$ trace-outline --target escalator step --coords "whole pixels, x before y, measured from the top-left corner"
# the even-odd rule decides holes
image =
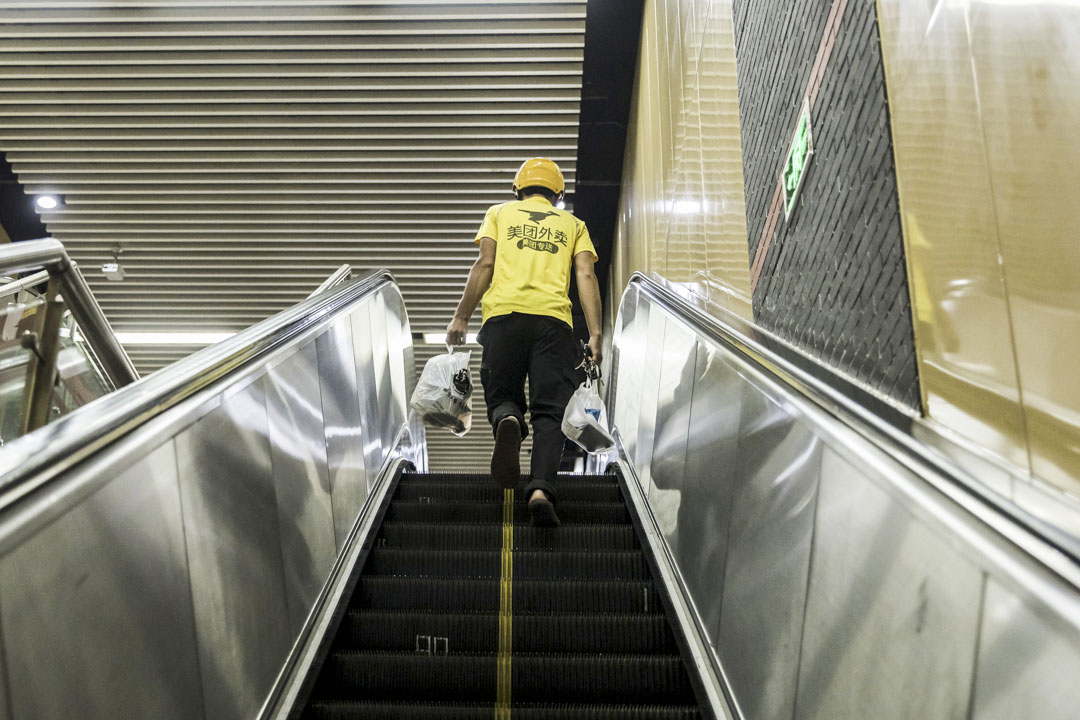
[[[324,664],[313,694],[321,698],[336,698],[361,697],[374,700],[399,700],[397,699],[483,702],[496,697],[497,670],[494,655],[424,655],[415,653],[345,651],[331,653]]]
[[[694,694],[680,657],[676,654],[666,655],[515,655],[512,660],[512,698],[519,702],[542,702],[551,698],[552,692],[556,688],[561,698],[572,698],[576,702],[594,702],[605,703],[628,702],[646,704],[695,703]]]
[[[427,523],[438,522],[485,524],[502,523],[502,505],[490,503],[446,503],[392,502],[385,516],[386,521],[422,522]],[[631,520],[628,509],[621,503],[561,503],[557,506],[560,519],[564,525],[575,524],[630,524]],[[528,510],[524,502],[518,502],[514,508],[514,523],[529,525]]]
[[[388,522],[383,524],[376,545],[380,547],[394,547],[416,549],[490,549],[501,548],[502,532],[499,524],[479,525],[439,523],[420,523]],[[592,550],[627,551],[639,548],[632,525],[568,525],[557,529],[520,526],[514,528],[514,550]]]
[[[452,613],[482,613],[499,611],[500,582],[496,580],[479,580],[366,576],[361,577],[350,604],[353,608],[361,608]],[[654,613],[663,613],[660,597],[650,581],[514,581],[513,586],[513,612]]]
[[[451,473],[441,474],[406,473],[401,476],[400,483],[423,482],[436,482],[442,484],[486,484],[490,486],[495,486],[490,474],[482,473]],[[555,484],[592,483],[597,484],[618,485],[618,480],[615,475],[581,475],[566,473],[560,473]],[[521,475],[520,486],[523,489],[530,479],[528,475]]]
[[[432,718],[436,720],[490,720],[494,715],[494,705],[406,702],[319,701],[310,705],[303,716],[304,720],[400,720],[420,718]],[[701,716],[695,706],[626,705],[523,705],[513,704],[510,716],[518,720],[606,720],[610,718],[620,720],[695,720]]]
[[[433,718],[460,720],[506,715],[527,720],[598,720],[605,718],[664,720],[700,718],[691,683],[615,476],[560,476],[560,529],[531,528],[523,491],[529,478],[522,476],[513,510],[513,584],[503,584],[504,494],[485,473],[407,474],[402,476],[319,674],[303,717],[315,720]],[[510,667],[510,713],[494,707],[500,668]],[[508,664],[499,660],[500,633],[510,630]],[[500,602],[512,601],[512,617],[500,615]]]
[[[564,652],[571,653],[675,654],[678,648],[663,615],[625,614],[566,614],[515,614],[512,623],[512,647],[515,652],[526,653]],[[498,646],[499,616],[495,612],[475,615],[359,610],[350,610],[344,618],[334,646],[336,650],[376,650],[409,652],[432,646],[435,638],[444,639],[438,647],[453,653],[487,652]]]
[[[550,579],[646,580],[649,576],[648,566],[641,551],[619,552],[523,552],[513,553],[513,580]],[[499,578],[501,573],[501,554],[499,550],[482,551],[409,550],[377,548],[372,552],[364,571],[377,575],[408,576],[451,578]]]
[[[513,655],[511,696],[515,702],[534,703],[548,701],[553,693],[580,703],[607,703],[678,704],[694,702],[693,692],[678,655]],[[471,655],[427,655],[415,653],[340,651],[331,653],[323,667],[315,693],[319,698],[362,697],[374,700],[421,699],[482,702],[496,696],[497,664],[495,654]]]
[[[394,497],[395,501],[431,502],[502,503],[504,498],[503,489],[489,481],[484,483],[464,484],[451,484],[439,482],[400,482]],[[590,502],[617,503],[621,501],[621,492],[617,484],[601,483],[568,483],[559,486],[559,502]]]

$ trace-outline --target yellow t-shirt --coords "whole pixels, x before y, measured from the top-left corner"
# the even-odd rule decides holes
[[[475,240],[478,245],[484,236],[496,241],[496,256],[491,285],[482,298],[483,321],[513,312],[554,317],[562,320],[572,327],[571,303],[568,295],[573,259],[578,253],[589,252],[595,263],[598,259],[585,224],[569,212],[555,208],[544,197],[534,196],[527,199],[493,206],[488,210]]]

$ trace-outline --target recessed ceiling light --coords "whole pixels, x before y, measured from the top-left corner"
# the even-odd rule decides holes
[[[125,276],[124,268],[117,262],[105,263],[102,266],[102,271],[108,280],[113,281],[123,281]]]
[[[36,197],[35,202],[38,208],[47,210],[56,208],[61,203],[58,197],[51,195],[40,195]]]

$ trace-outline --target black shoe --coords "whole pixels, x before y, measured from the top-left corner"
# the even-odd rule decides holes
[[[517,419],[511,415],[501,419],[496,427],[495,442],[491,460],[491,476],[499,486],[505,489],[511,489],[516,487],[520,479],[520,460],[521,428]]]
[[[528,506],[531,518],[531,524],[536,527],[558,527],[560,522],[555,510],[554,504],[545,497],[529,501]]]

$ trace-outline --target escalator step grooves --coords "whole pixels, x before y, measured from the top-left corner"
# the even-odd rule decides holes
[[[447,503],[391,502],[384,519],[388,521],[423,522],[428,523],[439,522],[484,524],[501,524],[503,508],[500,504],[486,503]],[[630,524],[631,520],[628,509],[621,503],[561,503],[557,506],[560,519],[564,525],[581,524]],[[514,524],[529,525],[528,507],[522,502],[514,506]]]
[[[494,549],[502,547],[502,530],[500,525],[472,525],[466,524],[387,522],[381,528],[376,546],[418,549]],[[523,526],[514,528],[514,550],[592,550],[625,551],[637,549],[638,545],[632,525],[568,525],[557,529]]]
[[[557,687],[561,697],[572,697],[577,701],[606,703],[627,702],[646,704],[674,704],[694,702],[694,694],[679,655],[515,655],[512,663],[513,677],[512,697],[518,702],[542,702],[550,698],[553,689]]]
[[[436,482],[442,484],[465,483],[480,483],[495,486],[489,474],[467,473],[426,474],[420,473],[406,473],[401,476],[400,483],[423,482]],[[580,475],[565,473],[559,473],[556,485],[568,483],[594,483],[618,485],[618,479],[613,475]],[[528,475],[521,475],[520,485],[523,489],[530,479]]]
[[[541,578],[623,580],[646,580],[649,576],[648,567],[642,551],[620,552],[523,552],[513,553],[513,571],[515,581]],[[497,551],[453,551],[386,549],[379,548],[372,552],[364,571],[379,575],[455,578],[499,578],[501,571],[501,553]]]
[[[496,697],[496,662],[493,655],[463,655],[449,656],[423,655],[414,653],[364,652],[331,652],[324,665],[314,692],[318,698],[336,698],[361,697],[374,700],[419,699],[438,699],[444,701],[486,702]]]
[[[471,484],[450,484],[434,482],[420,482],[400,483],[394,497],[394,501],[424,502],[503,503],[503,489],[490,482]],[[579,483],[563,483],[559,488],[559,498],[561,503],[585,502],[617,503],[621,501],[621,492],[618,486],[613,484]]]
[[[512,662],[512,697],[515,702],[534,703],[547,701],[555,688],[562,697],[572,697],[579,702],[599,703],[672,704],[692,703],[695,697],[678,655],[515,655]],[[331,653],[324,666],[315,692],[322,698],[355,696],[381,700],[433,697],[449,701],[483,702],[495,696],[497,674],[495,655],[426,655],[415,653],[340,651]]]
[[[449,613],[474,613],[495,612],[499,610],[499,580],[476,580],[366,576],[362,576],[350,604],[353,608],[394,609],[406,611],[426,610]],[[559,612],[662,613],[661,598],[650,581],[542,581],[515,581],[513,585],[513,612]]]
[[[664,616],[637,614],[575,614],[516,614],[512,626],[512,646],[515,652],[528,653],[563,652],[571,653],[674,654],[677,648]],[[345,617],[335,641],[336,650],[359,649],[411,652],[431,645],[429,638],[445,639],[440,649],[453,653],[487,652],[498,644],[499,616],[495,613],[467,615],[367,610],[351,610]]]
[[[399,720],[421,718],[432,718],[438,720],[490,720],[494,715],[494,705],[482,705],[451,703],[395,702],[321,701],[311,704],[303,716],[304,720]],[[697,708],[692,706],[625,705],[523,705],[513,704],[511,715],[516,720],[606,720],[612,718],[623,720],[694,720],[701,717]]]
[[[341,720],[359,718],[473,720],[507,717],[528,720],[599,720],[612,717],[633,720],[686,720],[701,718],[688,674],[615,475],[559,475],[560,528],[532,528],[524,500],[527,477],[522,476],[512,508],[506,504],[509,497],[486,473],[403,474],[400,479],[316,677],[302,717],[311,720]]]

